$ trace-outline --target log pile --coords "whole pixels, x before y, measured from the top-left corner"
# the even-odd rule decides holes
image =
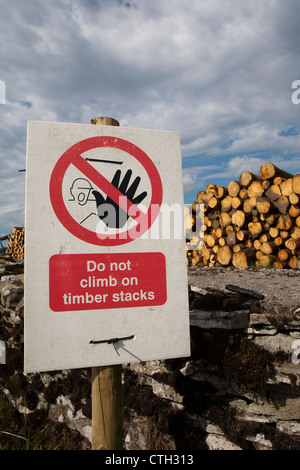
[[[12,234],[8,236],[9,241],[6,248],[6,253],[9,253],[13,259],[23,259],[24,257],[24,227],[15,227],[13,228],[13,232]]]
[[[242,268],[253,267],[272,267],[277,268],[300,269],[300,174],[293,175],[282,170],[269,162],[261,166],[259,176],[246,170],[241,174],[239,180],[231,181],[226,188],[212,184],[208,184],[205,191],[198,192],[197,199],[192,206],[194,221],[200,204],[204,210],[203,228],[204,234],[204,242],[195,249],[187,251],[187,264],[193,266],[197,265],[210,267],[219,266]]]

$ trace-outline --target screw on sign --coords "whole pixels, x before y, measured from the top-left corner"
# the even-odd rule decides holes
[[[119,138],[108,136],[96,136],[81,141],[72,146],[60,157],[53,170],[50,182],[50,195],[51,203],[56,215],[64,227],[76,237],[88,243],[96,245],[109,246],[125,244],[139,237],[148,230],[157,217],[161,206],[163,193],[160,176],[155,165],[145,152],[129,141]],[[150,182],[151,190],[151,196],[150,203],[146,211],[141,210],[138,205],[146,198],[148,192],[138,188],[141,184],[141,176],[133,176],[132,169],[128,168],[123,176],[120,169],[116,171],[111,181],[89,163],[89,161],[104,161],[100,159],[83,158],[82,153],[102,147],[120,150],[130,155],[140,165],[146,173]],[[70,212],[68,207],[68,201],[76,201],[81,206],[85,206],[88,201],[95,201],[95,214],[108,228],[119,229],[124,227],[129,218],[134,219],[136,223],[125,231],[118,231],[112,234],[106,233],[104,237],[96,230],[91,230],[84,227],[83,223],[92,214],[87,214],[81,221],[77,221]],[[80,172],[80,178],[75,178],[69,189],[69,199],[64,195],[63,188],[64,176],[71,165]],[[105,160],[106,162],[114,164],[123,162]]]

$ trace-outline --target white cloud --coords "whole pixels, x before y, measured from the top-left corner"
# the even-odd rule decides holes
[[[183,186],[184,192],[188,192],[197,189],[196,185],[196,181],[197,179],[195,175],[188,172],[184,172],[183,175]]]

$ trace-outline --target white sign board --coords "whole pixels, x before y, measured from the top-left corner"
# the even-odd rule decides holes
[[[189,319],[180,141],[179,133],[175,132],[80,124],[29,121],[27,141],[25,243],[25,373],[116,364],[190,356]]]

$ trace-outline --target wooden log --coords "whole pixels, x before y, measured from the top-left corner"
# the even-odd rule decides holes
[[[279,231],[278,227],[270,227],[269,232],[270,236],[273,238],[275,238],[279,236]]]
[[[218,199],[214,196],[213,197],[209,199],[208,203],[208,207],[211,208],[213,208],[217,207],[218,203]]]
[[[244,171],[240,176],[239,181],[242,186],[247,187],[254,181],[261,181],[261,180],[260,176],[248,171]]]
[[[196,266],[200,263],[201,259],[199,256],[194,257],[196,258],[192,258],[191,263],[192,266]]]
[[[279,217],[279,214],[273,213],[269,213],[271,214],[261,214],[264,215],[264,222],[266,223],[270,226],[272,226],[276,224]]]
[[[231,216],[226,212],[221,212],[220,217],[220,223],[221,227],[226,228],[231,222]]]
[[[234,227],[232,225],[227,225],[229,226],[226,226],[225,230],[226,236],[229,231],[234,231]]]
[[[281,236],[284,240],[285,239],[289,238],[290,234],[289,230],[280,230],[280,238]]]
[[[209,203],[210,199],[214,197],[214,193],[213,192],[209,192],[202,195],[202,200],[204,204],[204,207],[207,208],[209,207]]]
[[[292,205],[297,205],[300,201],[300,196],[293,192],[289,196],[289,200]]]
[[[292,181],[293,192],[297,194],[300,194],[300,174],[296,174],[298,175],[293,176]]]
[[[211,227],[212,226],[212,222],[211,221],[208,217],[209,216],[204,216],[203,223],[204,221],[204,223],[207,227]]]
[[[260,249],[263,253],[267,255],[276,253],[278,248],[276,244],[273,242],[264,242],[266,243],[262,243],[262,245]]]
[[[232,263],[235,267],[240,269],[244,269],[248,267],[250,263],[254,263],[254,262],[256,258],[256,250],[252,248],[249,248],[242,251],[233,253],[232,259]]]
[[[268,242],[269,241],[273,241],[270,235],[268,234],[270,233],[265,233],[263,234],[259,237],[259,241],[262,243]]]
[[[282,244],[283,246],[283,238],[280,236],[276,237],[274,240],[274,242],[279,248]]]
[[[223,232],[224,233],[222,228],[218,227],[219,228],[215,229],[215,232],[214,232],[217,238],[221,238],[223,236]]]
[[[288,249],[292,251],[300,248],[300,238],[296,239],[292,238],[290,238],[285,241],[285,245]]]
[[[221,226],[220,225],[219,219],[216,219],[212,220],[212,226],[211,224],[212,229],[216,230],[217,229]]]
[[[300,269],[300,261],[298,257],[298,256],[295,255],[293,256],[289,259],[289,263],[288,263],[290,268],[295,269]]]
[[[224,237],[220,237],[218,242],[221,247],[222,247],[226,245],[226,239]]]
[[[230,232],[229,230],[226,237],[226,241],[227,245],[235,245],[236,243],[236,233],[234,231],[230,230]]]
[[[253,246],[257,251],[260,250],[262,243],[259,239],[257,239],[253,242]]]
[[[235,197],[238,196],[241,186],[239,182],[237,181],[230,181],[228,185],[228,193],[231,197]]]
[[[283,196],[289,196],[294,192],[293,189],[293,178],[291,177],[283,181],[280,185],[281,192]]]
[[[10,254],[12,258],[16,260],[19,259],[23,259],[24,257],[24,227],[15,226],[14,228],[13,226],[12,234],[9,235],[5,238],[8,239],[8,243],[6,249],[6,253]]]
[[[239,227],[242,227],[245,223],[246,219],[244,211],[238,210],[232,214],[231,220],[233,224]]]
[[[287,261],[277,261],[273,264],[273,268],[278,269],[285,269],[289,268],[289,265]]]
[[[213,252],[212,249],[209,248],[205,245],[204,245],[202,250],[202,254],[203,258],[207,261],[209,260],[210,256]]]
[[[291,228],[290,233],[291,237],[294,239],[299,239],[300,237],[300,227],[296,226],[295,226]]]
[[[232,245],[232,249],[233,253],[239,252],[245,250],[246,248],[246,246],[244,244],[240,243],[237,244],[233,246]]]
[[[232,198],[232,208],[234,209],[238,209],[242,204],[242,199],[238,196],[236,196]]]
[[[287,214],[280,214],[279,218],[278,218],[276,226],[280,229],[278,230],[288,230],[290,229],[292,225],[292,221],[291,217]]]
[[[271,185],[271,181],[267,180],[263,180],[261,184],[262,184],[263,189],[266,191]]]
[[[221,201],[221,211],[224,212],[229,212],[232,208],[232,197],[230,195],[226,195]]]
[[[279,176],[273,178],[273,183],[276,185],[280,186],[280,185],[284,180],[286,178]]]
[[[264,197],[260,196],[259,198],[258,196],[256,203],[256,207],[259,213],[264,214],[271,213],[269,212],[274,212],[275,210],[274,202]]]
[[[250,214],[252,210],[252,209],[256,207],[257,197],[255,196],[250,197],[252,198],[248,198],[244,200],[243,206],[243,210],[246,214]]]
[[[214,235],[210,234],[211,235],[207,235],[205,241],[206,245],[211,248],[212,247],[218,242],[218,238]]]
[[[234,252],[232,258],[232,262],[233,266],[239,269],[243,269],[248,268],[248,262],[246,254],[242,251],[238,252]]]
[[[264,191],[264,189],[260,181],[253,181],[249,187],[248,188],[248,197],[258,197],[263,195]]]
[[[279,250],[277,254],[278,259],[282,261],[287,261],[290,257],[290,250],[286,249],[287,248],[283,248]]]
[[[250,198],[248,198],[244,200],[243,206],[243,210],[246,214],[250,214],[253,208],[253,207],[250,203]]]
[[[225,245],[225,246],[220,247],[217,253],[217,259],[220,264],[226,266],[230,264],[232,257],[232,252],[229,246]]]
[[[214,194],[217,199],[220,199],[225,197],[228,193],[228,191],[226,187],[221,186],[217,185],[215,188],[215,192]]]
[[[197,212],[198,206],[198,202],[196,201],[195,200],[192,204],[192,212],[195,213]],[[186,216],[186,213],[185,214]]]
[[[272,184],[265,192],[265,196],[269,199],[273,201],[274,201],[280,197],[281,195],[281,190],[279,185]]]
[[[238,196],[239,196],[240,199],[245,200],[248,196],[248,192],[246,188],[241,188]]]
[[[210,192],[213,193],[214,196],[215,190],[215,185],[213,183],[209,183],[206,187],[206,193]]]
[[[260,176],[263,180],[272,178],[277,177],[289,178],[293,176],[293,175],[280,169],[270,162],[266,162],[268,163],[263,164],[260,169]]]
[[[200,204],[204,204],[204,202],[202,198],[205,194],[205,192],[203,191],[199,191],[197,194],[197,203]]]
[[[260,257],[260,259],[256,261],[256,266],[259,267],[265,267],[267,268],[272,267],[273,264],[277,261],[277,257],[273,255],[264,255]]]
[[[289,216],[293,218],[297,218],[300,214],[300,206],[296,205],[294,205],[292,204],[289,209],[288,212]]]
[[[251,234],[252,238],[257,238],[261,233],[263,229],[262,224],[259,222],[251,222],[248,224],[248,228]]]
[[[290,203],[288,197],[283,195],[273,202],[274,206],[277,208],[280,213],[285,214],[287,213]]]
[[[236,238],[240,241],[244,241],[248,239],[249,238],[251,234],[250,234],[249,230],[238,230],[236,234]]]

